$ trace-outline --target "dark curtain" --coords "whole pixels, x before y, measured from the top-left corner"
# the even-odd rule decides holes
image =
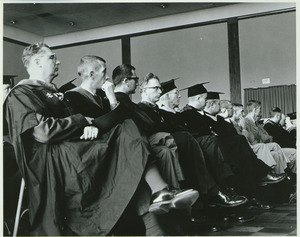
[[[262,105],[262,114],[263,118],[269,117],[269,113],[272,107],[279,107],[285,114],[289,113],[296,112],[296,85],[281,85],[279,86],[274,86],[263,88],[248,88],[244,89],[244,101],[245,107],[249,100],[256,100],[261,101]]]

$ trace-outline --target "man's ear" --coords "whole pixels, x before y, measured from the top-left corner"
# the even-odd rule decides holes
[[[226,111],[226,108],[221,108],[220,112],[223,113],[227,112]]]
[[[40,59],[38,58],[36,58],[32,61],[38,66],[40,66]]]
[[[94,75],[94,71],[90,71],[90,74],[89,72],[91,79]]]

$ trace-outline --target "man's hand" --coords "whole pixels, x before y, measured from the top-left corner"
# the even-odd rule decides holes
[[[115,87],[113,83],[108,80],[102,85],[102,90],[105,92],[106,96],[107,97],[109,101],[111,106],[113,107],[118,103],[116,98],[115,96],[114,89]]]
[[[99,131],[97,127],[91,126],[87,126],[86,128],[85,126],[82,136],[79,138],[83,140],[83,139],[86,140],[92,140],[96,138],[97,138],[98,134],[98,130]]]
[[[239,120],[238,124],[242,129],[246,129],[246,126],[244,117],[240,117]]]
[[[291,126],[286,129],[289,133],[290,132],[294,129],[296,129],[296,126]]]

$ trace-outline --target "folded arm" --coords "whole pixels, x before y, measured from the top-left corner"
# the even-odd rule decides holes
[[[79,114],[73,115],[65,118],[61,118],[45,117],[40,114],[36,114],[37,119],[39,124],[33,128],[32,134],[35,140],[42,143],[53,143],[65,140],[71,137],[76,134],[80,131],[82,131],[83,127],[88,126],[89,124],[88,120],[83,116]]]

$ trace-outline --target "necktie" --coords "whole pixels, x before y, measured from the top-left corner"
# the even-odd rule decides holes
[[[97,94],[93,96],[98,105],[102,108],[103,108],[103,105],[102,100]]]
[[[164,120],[162,116],[161,116],[159,111],[159,107],[155,104],[156,105],[152,105],[153,107],[153,111],[154,109],[155,113],[159,115],[161,122],[164,122]]]

